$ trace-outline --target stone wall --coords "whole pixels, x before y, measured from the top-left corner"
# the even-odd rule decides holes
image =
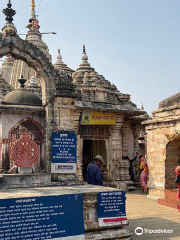
[[[147,155],[149,171],[149,179],[148,183],[149,191],[149,197],[154,198],[164,198],[164,190],[168,188],[173,188],[177,186],[174,183],[175,173],[174,171],[176,166],[178,165],[179,157],[180,123],[179,124],[180,114],[179,116],[180,111],[176,106],[165,109],[160,109],[154,112],[153,113],[153,119],[143,123],[146,127],[147,137]]]

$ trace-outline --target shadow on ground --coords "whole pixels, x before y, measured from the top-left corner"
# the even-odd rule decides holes
[[[140,239],[141,240],[152,240],[150,239],[157,240],[180,240],[180,224],[172,221],[167,220],[162,218],[156,217],[149,217],[145,218],[142,218],[130,219],[128,228],[129,230],[132,234],[132,240]],[[145,229],[157,230],[161,229],[162,230],[166,229],[167,230],[173,230],[173,232],[171,233],[156,233],[148,234],[150,233],[145,233]],[[135,230],[137,227],[141,227],[142,228],[144,233],[141,235],[137,235],[135,234]]]

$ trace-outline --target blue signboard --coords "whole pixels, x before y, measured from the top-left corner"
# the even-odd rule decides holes
[[[124,191],[117,191],[113,192],[102,192],[98,193],[97,198],[97,209],[99,226],[107,226],[118,225],[127,224],[126,210],[125,203],[126,200],[125,193]]]
[[[54,173],[75,173],[76,171],[76,165],[77,145],[77,138],[76,134],[72,133],[54,133],[56,132],[52,133],[52,139],[51,143],[52,145],[51,168],[51,172]]]
[[[36,197],[26,198],[10,199],[6,199],[0,200],[0,239],[3,240],[26,240],[56,239],[71,240],[84,240],[84,232],[83,209],[83,194],[77,194],[75,195],[66,195],[54,196]]]

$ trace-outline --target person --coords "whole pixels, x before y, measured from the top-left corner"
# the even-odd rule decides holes
[[[140,156],[140,172],[141,170],[140,177],[140,184],[143,190],[143,192],[147,192],[147,188],[148,174],[148,166],[146,158],[142,156]]]
[[[135,182],[134,181],[134,175],[133,166],[133,162],[137,159],[138,153],[139,152],[136,152],[134,157],[135,158],[131,159],[127,156],[123,157],[123,159],[128,160],[129,160],[130,165],[129,168],[129,174],[131,178],[131,181]]]
[[[134,158],[129,160],[131,161],[130,162],[129,173],[131,177],[131,181],[135,182],[134,181],[134,175],[133,166],[133,162],[137,160],[138,152],[136,152]]]
[[[179,189],[178,192],[178,208],[180,213],[180,166],[179,166],[175,169],[176,177],[175,182],[177,185]]]
[[[103,186],[104,177],[103,176],[101,172],[100,166],[103,164],[105,164],[102,157],[99,155],[97,155],[91,163],[87,166],[87,170],[86,175],[88,184]]]

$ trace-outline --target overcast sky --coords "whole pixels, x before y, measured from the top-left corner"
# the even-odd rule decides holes
[[[180,0],[50,0],[36,0],[36,7],[40,22],[42,32],[52,31],[56,31],[58,35],[44,35],[43,39],[48,45],[54,62],[57,54],[57,49],[60,48],[63,57],[63,61],[71,68],[76,69],[81,61],[82,51],[82,45],[85,44],[91,65],[101,74],[107,79],[116,85],[119,90],[124,93],[130,93],[132,97],[132,101],[140,107],[143,100],[145,109],[149,112],[157,109],[160,101],[173,94],[179,92],[180,72]],[[26,27],[30,14],[30,10],[31,0],[12,0],[13,6],[17,13],[14,21],[19,33],[27,33]],[[5,24],[4,15],[0,12],[0,29]],[[0,0],[0,9],[6,7],[8,0]],[[41,5],[39,10],[40,1]]]

